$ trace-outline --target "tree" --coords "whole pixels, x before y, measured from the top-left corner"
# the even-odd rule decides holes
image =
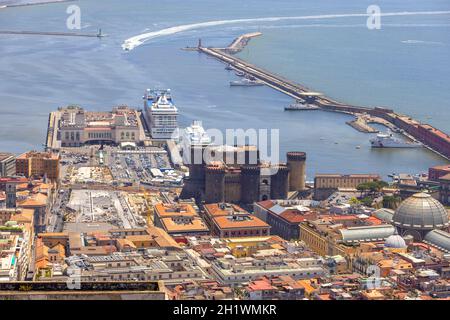
[[[389,208],[392,209],[396,209],[398,205],[401,201],[401,198],[398,196],[384,196],[383,199],[383,207]]]
[[[361,204],[361,200],[360,202],[356,197],[352,197],[349,201],[349,204],[353,206],[357,206]]]
[[[365,197],[362,199],[361,200],[362,204],[367,207],[370,207],[371,206],[373,202],[373,198],[368,196],[366,197]]]
[[[374,194],[381,191],[381,190],[390,185],[386,182],[381,180],[379,181],[374,181],[362,183],[357,186],[357,190],[361,192],[361,196],[362,198],[362,194],[367,192],[368,190],[369,192],[369,194],[373,195]]]

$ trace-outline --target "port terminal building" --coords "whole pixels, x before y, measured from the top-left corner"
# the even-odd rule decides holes
[[[69,106],[61,108],[57,111],[50,114],[47,144],[47,148],[54,149],[61,147],[79,147],[88,144],[119,144],[125,142],[140,144],[145,140],[145,134],[140,117],[140,113],[136,110],[125,106],[114,107],[110,112],[99,112],[87,111],[78,106]]]

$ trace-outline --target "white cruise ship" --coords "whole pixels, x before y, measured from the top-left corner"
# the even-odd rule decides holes
[[[176,139],[178,136],[178,124],[177,120],[178,116],[178,110],[172,100],[170,89],[164,90],[152,90],[148,89],[144,97],[145,118],[152,138],[158,140]]]
[[[370,142],[372,147],[375,148],[415,148],[420,147],[423,145],[421,143],[404,141],[398,138],[394,137],[392,133],[389,130],[388,133],[381,133],[377,134],[376,138],[371,139]]]
[[[190,150],[192,146],[207,146],[211,144],[211,137],[207,134],[202,125],[202,121],[195,120],[190,126],[185,128],[182,133],[180,137],[180,141],[181,151],[184,163],[186,164],[190,163]]]

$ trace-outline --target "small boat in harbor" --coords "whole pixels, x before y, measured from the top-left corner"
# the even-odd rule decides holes
[[[252,80],[247,78],[243,78],[242,80],[231,81],[230,84],[230,86],[260,86],[264,85],[264,83],[260,81],[256,80]]]
[[[316,110],[320,109],[318,106],[310,104],[304,103],[302,101],[298,100],[296,100],[295,103],[290,104],[289,106],[284,108],[285,111],[289,111],[304,110]]]
[[[225,70],[231,70],[229,71],[234,70],[231,64],[228,64],[225,68]]]
[[[234,73],[238,76],[245,76],[245,72],[241,71],[240,72],[239,70]]]

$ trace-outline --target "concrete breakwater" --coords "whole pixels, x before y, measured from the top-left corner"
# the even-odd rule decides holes
[[[356,116],[368,115],[372,117],[370,121],[364,120],[363,131],[367,130],[368,122],[375,122],[384,124],[390,128],[400,132],[413,139],[422,142],[424,146],[446,159],[450,160],[450,136],[446,133],[428,124],[424,124],[406,115],[399,114],[390,108],[380,107],[372,108],[341,103],[311,90],[305,86],[294,82],[281,76],[251,64],[230,54],[219,48],[209,48],[201,46],[201,40],[195,50],[215,58],[230,66],[234,69],[242,72],[285,94],[290,96],[318,106],[324,110],[352,114]]]

